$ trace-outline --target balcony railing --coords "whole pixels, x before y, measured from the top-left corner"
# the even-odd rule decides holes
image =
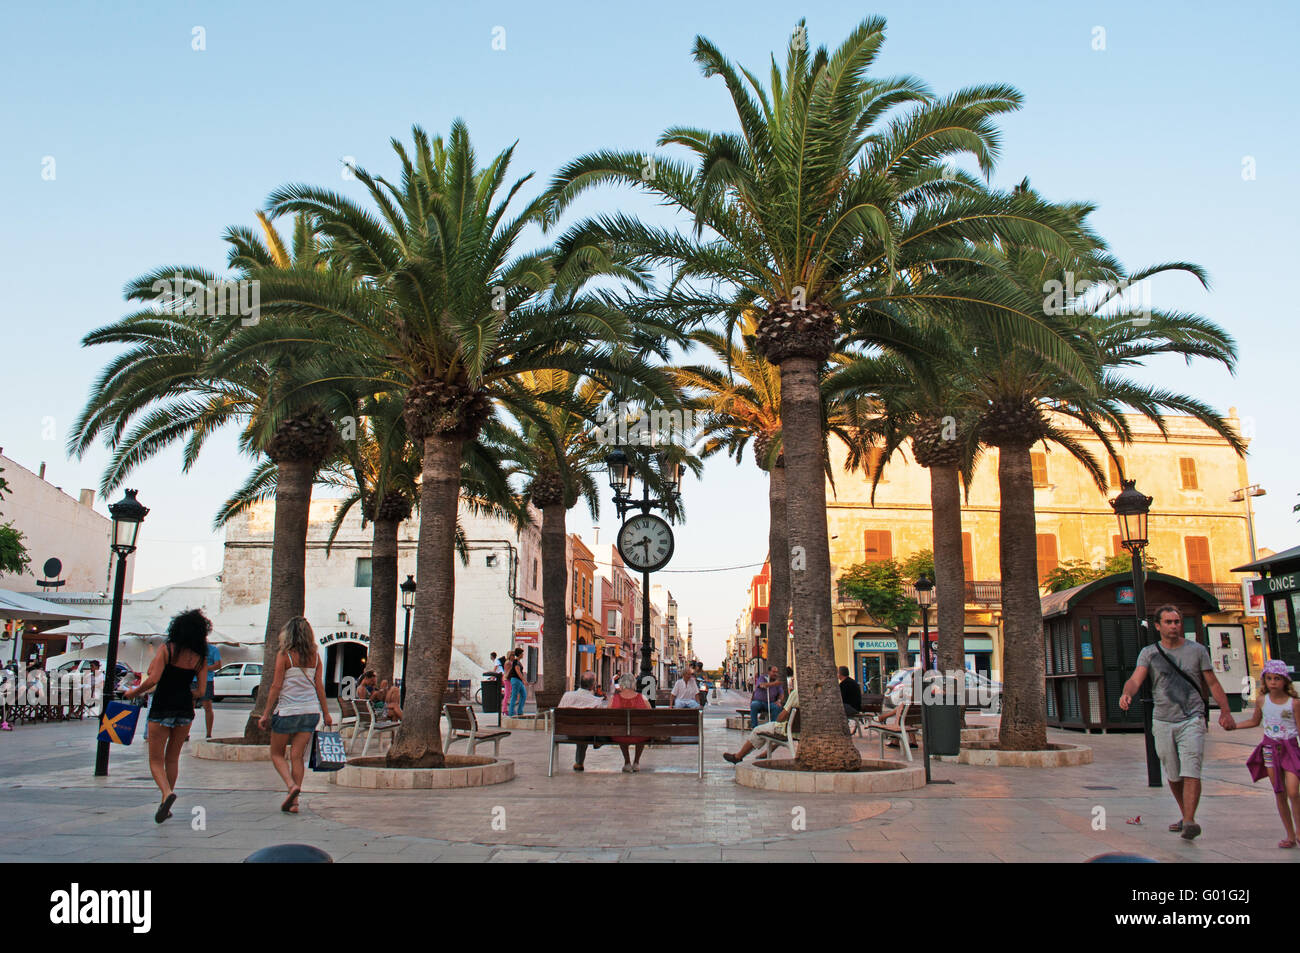
[[[1001,580],[966,580],[965,585],[965,604],[994,605],[1001,605]],[[861,606],[861,601],[845,596],[842,581],[837,584],[837,604],[843,606]],[[915,589],[911,583],[903,583],[903,592],[908,599],[915,599]]]
[[[1208,583],[1200,586],[1215,596],[1223,609],[1244,608],[1243,594],[1240,584],[1232,583]]]

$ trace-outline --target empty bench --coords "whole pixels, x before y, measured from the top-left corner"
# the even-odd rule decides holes
[[[447,704],[444,709],[449,723],[448,735],[444,743],[444,752],[448,751],[451,745],[459,741],[467,741],[468,754],[473,755],[478,744],[492,741],[494,748],[494,757],[499,757],[499,744],[502,739],[509,736],[511,732],[498,729],[480,729],[472,706],[459,704]]]
[[[646,737],[650,746],[696,745],[699,750],[697,778],[702,779],[704,771],[703,728],[703,710],[674,708],[646,709],[558,708],[549,713],[549,740],[548,778],[553,776],[555,757],[560,744],[596,743],[613,744],[609,739],[616,737]]]

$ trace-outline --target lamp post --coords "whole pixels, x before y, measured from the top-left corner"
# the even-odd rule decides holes
[[[919,657],[920,677],[915,685],[913,702],[919,692],[922,709],[922,738],[926,783],[931,783],[929,720],[929,707],[925,694],[925,673],[929,667],[929,649],[928,612],[934,601],[934,583],[927,575],[923,574],[914,584],[917,602],[921,612],[923,628]]]
[[[661,456],[661,468],[668,482],[669,494],[663,499],[651,499],[648,480],[644,479],[642,500],[633,500],[631,496],[635,480],[627,454],[617,449],[605,457],[610,486],[615,491],[614,501],[620,520],[628,510],[637,509],[644,514],[649,514],[655,509],[670,510],[680,496],[680,486],[683,470],[682,465]],[[642,571],[642,640],[638,682],[638,690],[646,695],[656,683],[652,670],[653,644],[650,631],[650,571]]]
[[[1250,501],[1252,497],[1256,497],[1266,495],[1266,491],[1257,483],[1246,487],[1235,489],[1228,499],[1233,502],[1245,502],[1246,506],[1248,534],[1252,562],[1256,561],[1257,555],[1253,522],[1253,509]]]
[[[408,574],[407,580],[400,585],[401,603],[405,611],[405,632],[403,649],[402,672],[402,682],[400,690],[400,703],[405,707],[407,686],[407,663],[411,625],[411,614],[415,604],[417,584],[412,575]]]
[[[125,581],[125,566],[127,557],[135,551],[140,525],[150,510],[136,500],[137,490],[127,489],[122,499],[109,507],[112,524],[111,548],[117,558],[104,683],[100,708],[101,715],[106,714],[108,703],[116,699],[117,677],[116,669]],[[98,741],[94,777],[108,776],[110,742]]]
[[[1143,647],[1151,642],[1145,608],[1143,552],[1148,542],[1148,517],[1152,498],[1137,491],[1133,480],[1123,480],[1121,493],[1110,503],[1117,517],[1121,544],[1131,554],[1135,613],[1137,622],[1139,647]],[[1146,760],[1149,786],[1158,788],[1162,785],[1160,763],[1155,747],[1152,726],[1154,705],[1150,677],[1143,682],[1141,694],[1146,750]]]

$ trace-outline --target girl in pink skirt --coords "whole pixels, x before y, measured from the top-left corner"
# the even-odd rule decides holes
[[[1264,737],[1247,760],[1247,766],[1254,782],[1267,775],[1273,786],[1278,810],[1286,831],[1286,838],[1278,843],[1278,848],[1293,848],[1297,846],[1296,832],[1300,825],[1300,744],[1297,740],[1297,725],[1300,721],[1300,697],[1292,683],[1287,663],[1274,659],[1266,662],[1263,671],[1265,693],[1260,695],[1251,718],[1236,723],[1236,728],[1249,728],[1264,724]]]

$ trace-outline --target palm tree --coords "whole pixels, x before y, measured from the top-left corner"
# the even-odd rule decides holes
[[[757,352],[780,369],[782,437],[788,487],[789,553],[772,555],[789,561],[803,738],[797,758],[805,768],[854,771],[861,761],[850,739],[837,686],[831,623],[831,572],[825,503],[823,410],[820,386],[824,365],[842,336],[860,346],[890,347],[896,328],[917,305],[953,308],[951,289],[941,298],[931,287],[925,271],[945,246],[954,251],[981,237],[1032,240],[1059,249],[1072,239],[1043,205],[1023,195],[958,194],[944,162],[950,155],[971,154],[987,174],[997,150],[995,115],[1018,107],[1020,96],[1008,87],[976,88],[937,100],[915,79],[876,80],[865,75],[885,38],[882,19],[862,22],[834,52],[809,51],[802,22],[791,41],[784,76],[774,62],[769,90],[750,71],[734,68],[708,39],[697,38],[693,54],[706,76],[722,76],[737,112],[740,135],[676,126],[660,136],[660,143],[685,147],[699,163],[695,171],[667,157],[605,151],[579,158],[560,171],[553,184],[554,216],[586,189],[612,181],[643,188],[694,219],[693,235],[653,227],[621,215],[601,218],[587,225],[593,237],[614,239],[638,261],[674,267],[674,281],[660,306],[686,320],[724,318],[733,325],[748,308],[758,309]],[[991,284],[965,292],[976,298],[993,296],[1008,324],[1032,324],[1024,301]],[[885,114],[906,103],[912,111],[884,121]]]
[[[240,447],[248,454],[266,454],[276,470],[275,518],[263,678],[243,736],[250,743],[268,740],[258,723],[262,701],[268,696],[279,629],[289,618],[303,613],[305,601],[305,552],[311,489],[315,473],[337,445],[338,437],[326,406],[339,395],[303,388],[297,374],[316,342],[300,341],[276,356],[218,368],[213,358],[240,328],[243,317],[196,314],[181,304],[178,283],[191,288],[220,280],[216,274],[195,267],[161,268],[127,283],[126,298],[145,307],[84,337],[82,345],[123,344],[129,348],[111,362],[97,380],[69,438],[69,453],[79,457],[101,436],[114,453],[100,485],[105,494],[120,485],[132,469],[167,446],[184,439],[183,470],[192,468],[207,437],[227,423],[241,423]],[[247,280],[258,280],[264,273],[311,274],[323,267],[319,245],[306,219],[296,220],[292,254],[266,218],[259,214],[265,242],[253,230],[237,226],[227,230],[228,264]]]
[[[518,180],[501,196],[514,147],[479,168],[465,126],[457,120],[446,143],[415,127],[413,159],[399,142],[392,143],[402,167],[398,184],[356,169],[378,214],[329,191],[301,185],[278,188],[268,200],[271,214],[303,213],[316,220],[353,282],[329,275],[285,275],[262,291],[276,313],[298,319],[299,328],[245,328],[231,356],[278,348],[295,339],[328,339],[336,375],[371,393],[400,395],[408,434],[422,449],[419,512],[417,613],[410,648],[412,692],[387,760],[393,766],[426,767],[443,764],[440,723],[443,694],[450,663],[454,602],[453,565],[461,464],[465,445],[475,440],[497,407],[521,406],[520,373],[552,369],[582,372],[601,367],[616,373],[631,360],[614,345],[626,335],[626,320],[606,294],[581,292],[586,280],[598,273],[638,279],[634,273],[598,266],[603,254],[591,244],[568,260],[549,251],[520,254],[515,249],[524,230],[545,218],[546,200],[536,198],[508,218],[512,202],[529,177]]]
[[[1132,431],[1122,411],[1136,411],[1167,433],[1163,413],[1171,410],[1200,420],[1244,454],[1244,444],[1232,425],[1208,405],[1194,397],[1141,384],[1122,373],[1151,356],[1165,354],[1207,358],[1233,370],[1237,356],[1232,338],[1212,322],[1195,314],[1136,311],[1121,290],[1164,271],[1190,273],[1206,284],[1204,272],[1194,264],[1170,263],[1127,274],[1098,244],[1089,258],[1062,259],[1012,245],[986,252],[1002,259],[1004,271],[1027,293],[1043,294],[1054,280],[1059,288],[1074,279],[1103,287],[1105,293],[1074,300],[1062,310],[1043,298],[1042,320],[1069,342],[1088,371],[1087,375],[1062,375],[1022,341],[1000,333],[977,313],[967,325],[972,345],[969,387],[983,408],[978,426],[980,440],[998,449],[1000,551],[1004,629],[1004,684],[1000,747],[1012,750],[1038,750],[1046,747],[1044,664],[1036,551],[1036,524],[1030,448],[1041,441],[1057,444],[1082,463],[1103,493],[1108,488],[1104,467],[1067,430],[1068,425],[1083,425],[1114,456],[1116,444],[1130,441]],[[1082,222],[1091,208],[1076,205],[1072,212]]]

